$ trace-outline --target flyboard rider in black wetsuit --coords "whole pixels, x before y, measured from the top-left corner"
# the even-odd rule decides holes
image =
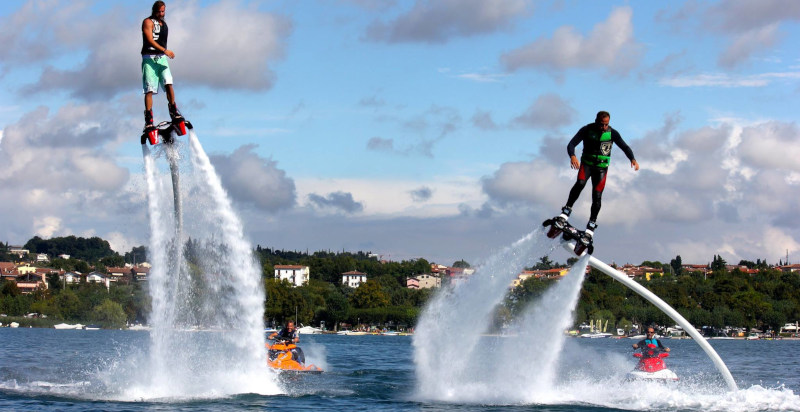
[[[587,124],[580,129],[570,141],[567,146],[567,152],[570,157],[571,168],[578,170],[577,180],[571,189],[566,205],[562,209],[562,213],[555,219],[565,223],[570,215],[573,206],[590,177],[592,182],[592,201],[590,218],[586,228],[582,235],[587,237],[586,241],[590,242],[597,226],[596,222],[601,206],[601,197],[605,186],[607,173],[610,159],[612,144],[616,144],[624,152],[631,163],[631,167],[638,171],[639,166],[630,147],[626,144],[619,133],[609,125],[610,115],[607,111],[599,111],[594,123]],[[583,150],[580,162],[575,155],[575,147],[582,142]]]

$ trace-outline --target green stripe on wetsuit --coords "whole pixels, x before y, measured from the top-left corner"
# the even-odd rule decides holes
[[[581,158],[581,162],[589,166],[605,168],[609,165],[612,142],[611,133],[609,130],[601,134],[598,140],[596,134],[593,133],[591,137],[595,141],[593,145],[594,149],[591,154],[584,151]]]

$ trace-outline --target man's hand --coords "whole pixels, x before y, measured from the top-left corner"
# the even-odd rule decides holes
[[[165,49],[164,54],[171,59],[174,59],[175,55],[171,50]],[[638,166],[637,169],[638,171]]]
[[[639,165],[638,163],[635,159],[631,161],[631,167],[635,169],[635,171],[638,171],[639,169]]]
[[[571,167],[573,169],[578,169],[580,168],[580,164],[576,156],[574,156],[574,155],[570,157]]]

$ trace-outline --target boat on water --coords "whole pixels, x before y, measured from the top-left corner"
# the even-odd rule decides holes
[[[56,329],[66,330],[71,329],[83,329],[85,325],[79,324],[73,324],[62,323],[52,326]]]
[[[579,336],[582,338],[608,338],[614,335],[610,334],[612,333],[600,332],[598,333],[593,333],[583,334]]]
[[[337,336],[338,335],[359,336],[368,334],[366,333],[368,332],[360,331],[346,330],[342,330],[337,332]]]
[[[136,324],[128,327],[128,330],[143,331],[148,331],[152,329],[148,326],[140,324]]]
[[[305,357],[302,350],[290,341],[277,339],[271,345],[267,342],[268,354],[267,364],[271,368],[282,373],[305,373],[318,374],[323,372],[322,369],[312,364],[307,366],[305,363]]]
[[[99,330],[102,328],[98,325],[94,325],[93,324],[89,325],[86,325],[84,328],[84,330]]]
[[[745,339],[748,340],[760,340],[761,338],[759,334],[755,332],[750,332]]]
[[[298,328],[297,331],[300,334],[320,334],[322,333],[322,329],[310,326],[305,326]]]

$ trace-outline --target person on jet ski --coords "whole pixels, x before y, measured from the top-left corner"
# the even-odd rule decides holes
[[[289,320],[286,327],[277,332],[273,333],[267,338],[271,340],[274,339],[283,340],[296,345],[299,341],[299,334],[293,322]],[[300,347],[295,346],[295,347],[291,349],[293,359],[303,364],[305,363],[305,358],[304,353]]]
[[[632,345],[634,349],[643,348],[641,349],[650,348],[654,349],[656,348],[660,348],[664,351],[669,353],[670,349],[662,344],[660,340],[655,338],[655,333],[654,328],[651,327],[647,329],[646,338]]]
[[[267,338],[271,340],[276,338],[287,341],[297,344],[299,341],[299,335],[293,321],[288,321],[286,327],[277,332],[273,333]]]

